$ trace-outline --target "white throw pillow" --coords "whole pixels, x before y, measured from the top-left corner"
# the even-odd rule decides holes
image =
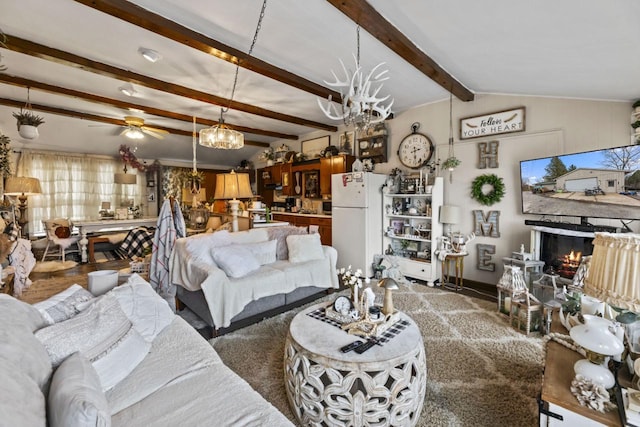
[[[0,426],[36,426],[47,427],[47,422],[45,396],[34,380],[20,370],[20,364],[16,364],[0,360],[0,398]]]
[[[18,367],[20,372],[31,378],[40,388],[44,393],[47,390],[52,372],[52,364],[45,348],[42,344],[34,335],[27,325],[14,325],[4,328],[0,328],[0,365],[6,364],[10,363]]]
[[[126,283],[113,289],[110,293],[115,296],[128,319],[132,322],[134,328],[145,340],[149,342],[153,341],[158,334],[173,321],[175,314],[166,301],[158,295],[147,281],[137,274],[133,274]]]
[[[48,325],[66,320],[76,315],[80,310],[77,306],[82,303],[95,298],[95,296],[78,284],[74,284],[63,291],[58,293],[43,301],[33,304],[34,307],[39,310]]]
[[[48,409],[47,413],[50,427],[106,427],[111,426],[111,415],[105,394],[102,390],[100,381],[96,371],[91,362],[79,353],[75,353],[65,359],[54,373],[48,398]]]
[[[260,268],[260,264],[251,251],[242,245],[232,245],[213,249],[212,250],[212,255],[216,263],[225,273],[228,277],[237,278],[243,277],[252,272]]]
[[[308,234],[306,235],[289,235],[286,239],[289,256],[289,261],[293,263],[299,263],[319,259],[323,259],[324,255],[319,234]]]
[[[273,263],[276,261],[276,257],[277,239],[262,242],[246,243],[239,245],[244,247],[248,249],[256,258],[260,265],[264,265]]]
[[[72,318],[39,330],[34,334],[44,345],[54,366],[59,365],[63,360],[74,352],[79,351],[92,362],[97,371],[104,391],[109,389],[127,376],[145,357],[151,346],[133,327],[132,323],[124,313],[115,295],[107,294],[101,297],[84,311]]]

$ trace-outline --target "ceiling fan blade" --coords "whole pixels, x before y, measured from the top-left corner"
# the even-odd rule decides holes
[[[158,133],[159,134],[168,134],[169,132],[165,130],[145,125],[146,126],[141,126],[142,131],[146,130]]]
[[[164,139],[164,135],[159,132],[158,133],[155,129],[153,130],[147,127],[142,127],[141,129],[143,133],[158,139]]]

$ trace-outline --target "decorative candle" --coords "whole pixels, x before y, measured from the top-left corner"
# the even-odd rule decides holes
[[[511,309],[511,298],[509,297],[505,297],[504,304],[505,311],[508,313],[510,313]]]

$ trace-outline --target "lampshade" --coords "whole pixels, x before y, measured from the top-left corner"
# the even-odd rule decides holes
[[[459,224],[461,216],[461,211],[460,207],[451,205],[442,205],[440,209],[440,218],[439,222],[445,224]]]
[[[104,210],[109,210],[111,207],[111,203],[107,201],[108,202],[101,202],[101,209]]]
[[[30,195],[41,194],[42,192],[39,180],[37,178],[29,177],[15,177],[11,176],[6,178],[5,183],[5,189],[4,193],[7,195],[23,195],[27,196]]]
[[[214,199],[234,199],[238,198],[242,199],[254,197],[253,196],[250,185],[249,173],[236,173],[232,170],[231,173],[217,174],[216,177],[216,185]]]
[[[119,184],[136,184],[137,182],[137,175],[133,174],[128,174],[126,172],[122,173],[115,173],[114,176],[114,183]]]
[[[640,312],[640,267],[640,234],[628,233],[613,233],[597,232],[593,241],[593,251],[590,264],[584,279],[584,293],[607,303],[613,306],[622,308],[636,312]]]
[[[194,195],[189,188],[183,188],[182,191],[182,202],[185,203],[191,203],[193,199]],[[196,201],[199,202],[206,202],[206,190],[205,188],[201,188],[196,194],[195,192]]]

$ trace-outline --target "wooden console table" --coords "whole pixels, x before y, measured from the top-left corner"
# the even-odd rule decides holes
[[[622,426],[617,410],[603,413],[581,406],[570,390],[571,383],[575,375],[573,367],[574,363],[584,357],[576,352],[553,341],[548,341],[541,396],[540,426],[579,426],[583,427],[594,426]],[[557,312],[554,311],[551,331],[568,335],[567,331],[561,324]],[[619,380],[622,386],[628,387],[630,378],[625,363],[619,373]],[[553,415],[543,413],[547,411]],[[563,419],[556,418],[557,415]]]
[[[87,261],[87,245],[88,243],[87,234],[91,232],[101,232],[124,231],[133,229],[140,226],[155,227],[157,223],[157,217],[153,217],[151,218],[144,218],[121,220],[85,220],[73,221],[74,226],[78,227],[81,238],[79,242],[81,253],[81,261],[85,264]]]

